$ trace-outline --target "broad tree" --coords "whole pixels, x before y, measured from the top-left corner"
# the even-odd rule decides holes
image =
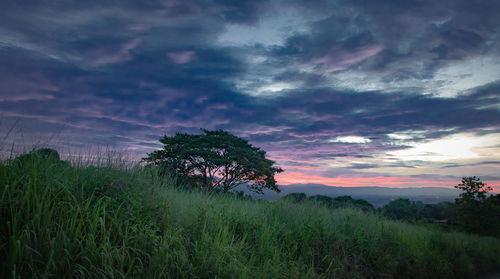
[[[390,218],[409,221],[413,221],[418,219],[419,217],[418,207],[416,203],[407,199],[400,198],[390,202],[383,207],[382,211],[384,215]]]
[[[190,134],[178,133],[174,136],[164,136],[160,141],[163,145],[162,149],[150,153],[143,160],[149,164],[159,166],[163,173],[169,172],[189,178],[191,183],[208,190],[219,189],[227,191],[245,183],[250,190],[260,193],[266,188],[279,192],[274,175],[283,171],[281,168],[273,166],[275,162],[266,158],[266,152],[258,148],[254,147],[245,140],[222,130],[211,131],[202,130],[203,134]]]
[[[464,231],[489,235],[493,235],[500,237],[500,195],[490,195],[487,193],[493,190],[493,189],[485,184],[476,176],[470,177],[463,177],[461,183],[454,187],[463,191],[456,200],[455,204],[458,209],[458,224]]]
[[[487,193],[493,190],[492,188],[481,181],[481,179],[475,176],[470,177],[463,177],[461,183],[453,187],[462,190],[462,192],[459,199],[457,199],[457,203],[460,203],[472,201],[483,202],[487,197]]]

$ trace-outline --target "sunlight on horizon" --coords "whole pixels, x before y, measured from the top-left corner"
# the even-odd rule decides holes
[[[423,161],[447,161],[461,159],[473,159],[475,158],[497,156],[500,154],[498,146],[493,146],[500,142],[500,134],[492,134],[483,136],[479,136],[469,133],[462,133],[439,139],[430,141],[423,143],[408,143],[412,148],[386,153],[389,155],[399,160],[406,161],[422,160]]]
[[[338,137],[329,141],[329,142],[338,143],[367,143],[371,142],[371,140],[367,138],[358,136],[346,136],[342,137]]]

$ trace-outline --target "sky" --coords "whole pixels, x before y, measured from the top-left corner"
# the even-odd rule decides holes
[[[178,132],[199,133],[201,128],[226,130],[261,148],[285,171],[277,177],[279,184],[316,183],[334,186],[449,187],[458,184],[463,176],[477,176],[500,192],[500,1],[434,0],[273,1],[259,0],[207,0],[37,1],[23,0],[0,2],[0,135],[3,147],[39,144],[51,145],[70,152],[101,145],[123,151],[137,159],[160,147],[157,139]]]

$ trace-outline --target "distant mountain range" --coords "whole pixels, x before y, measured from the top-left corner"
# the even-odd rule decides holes
[[[267,199],[271,200],[278,199],[290,193],[304,193],[309,196],[316,195],[323,195],[332,197],[348,195],[356,199],[363,199],[369,202],[375,206],[380,207],[395,199],[402,198],[407,198],[414,201],[421,201],[425,203],[453,202],[458,197],[460,190],[452,188],[434,187],[410,188],[369,187],[341,187],[329,186],[321,184],[293,184],[289,185],[280,186],[281,192],[277,193],[273,191],[265,191],[263,195],[250,194],[255,198]],[[249,193],[247,189],[245,192]]]

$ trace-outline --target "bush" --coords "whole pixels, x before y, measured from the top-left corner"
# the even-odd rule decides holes
[[[500,195],[488,195],[487,193],[493,190],[477,177],[473,176],[474,177],[466,177],[462,178],[462,183],[454,187],[463,191],[458,199],[456,199],[456,205],[458,212],[457,225],[463,230],[467,232],[489,235],[500,237]]]
[[[340,208],[356,208],[361,210],[365,212],[375,212],[375,208],[368,202],[364,200],[358,199],[354,199],[349,196],[339,196],[334,198],[322,195],[315,195],[308,198],[310,200],[324,205],[328,207],[333,209]]]
[[[296,203],[305,201],[307,197],[305,193],[291,193],[282,197],[283,200],[287,200],[292,202],[296,202]]]
[[[419,209],[416,203],[411,201],[408,199],[397,199],[390,202],[383,207],[382,210],[383,215],[389,218],[394,219],[408,221],[414,221],[420,218]]]

